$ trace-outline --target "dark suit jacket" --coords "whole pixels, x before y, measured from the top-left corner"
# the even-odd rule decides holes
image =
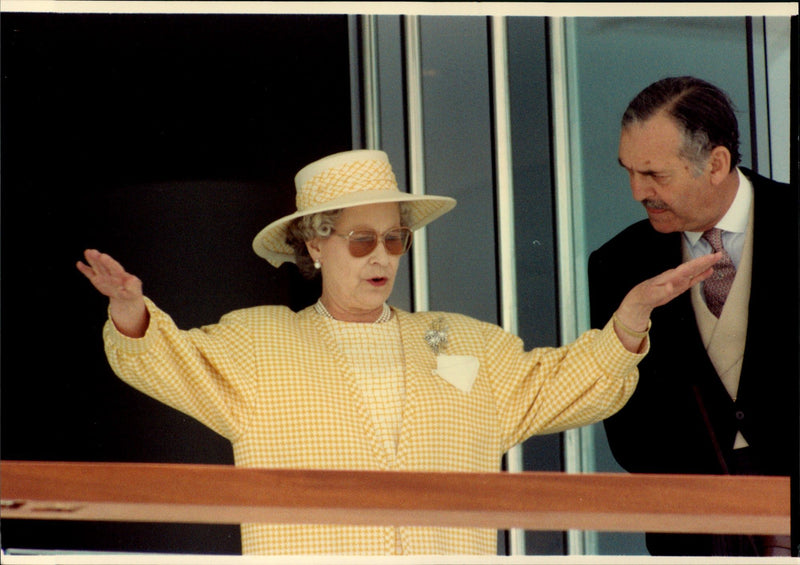
[[[792,503],[797,503],[798,437],[798,197],[795,189],[743,170],[754,184],[754,235],[753,270],[745,353],[736,403],[731,400],[706,354],[696,324],[689,292],[652,311],[651,350],[640,366],[640,383],[627,405],[604,423],[612,453],[621,466],[631,472],[723,474],[723,467],[713,447],[713,433],[726,461],[730,461],[735,433],[740,430],[750,446],[762,474],[793,475]],[[660,234],[645,219],[624,230],[589,256],[589,277],[592,326],[601,327],[610,317],[630,288],[640,282],[682,263],[681,233]],[[655,554],[704,554],[702,536],[681,536],[686,544],[670,535],[666,548],[659,545],[657,537],[648,535],[648,549]],[[705,424],[700,402],[704,407],[713,431]]]

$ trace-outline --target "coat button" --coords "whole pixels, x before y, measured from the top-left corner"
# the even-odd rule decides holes
[[[741,421],[742,420],[744,419],[745,415],[743,411],[739,410],[740,411],[736,411],[735,415],[736,419]]]

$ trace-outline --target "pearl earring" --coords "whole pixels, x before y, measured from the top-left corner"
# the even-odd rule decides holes
[[[321,263],[319,259],[315,259],[313,264],[315,269],[318,270],[321,268]]]

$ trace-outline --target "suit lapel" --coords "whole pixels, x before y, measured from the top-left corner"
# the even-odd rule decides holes
[[[797,262],[786,258],[798,248],[779,244],[788,236],[796,239],[797,218],[790,213],[795,201],[786,202],[785,196],[796,198],[795,194],[782,194],[774,189],[778,184],[757,175],[743,168],[744,174],[750,178],[754,188],[754,232],[752,274],[749,308],[749,327],[756,330],[748,331],[739,390],[739,402],[748,398],[756,386],[760,389],[769,388],[769,379],[779,377],[777,372],[763,371],[763,359],[774,356],[771,351],[779,351],[787,346],[796,348],[796,343],[788,342],[784,345],[776,343],[775,339],[791,339],[797,335],[796,318],[774,310],[781,307],[781,296],[797,298],[796,274]],[[797,306],[789,298],[788,306]],[[790,276],[793,269],[795,277]]]

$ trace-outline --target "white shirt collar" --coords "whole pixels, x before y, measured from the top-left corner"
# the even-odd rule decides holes
[[[724,231],[736,233],[744,233],[746,230],[749,216],[749,212],[753,197],[753,190],[752,183],[748,179],[737,166],[738,178],[739,182],[736,195],[730,207],[724,216],[715,226]],[[702,236],[703,232],[685,231],[684,234],[691,245],[694,245]]]

